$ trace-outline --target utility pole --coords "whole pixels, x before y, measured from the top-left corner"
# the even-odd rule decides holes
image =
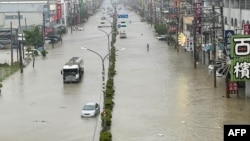
[[[212,8],[212,23],[213,21],[212,26],[213,24],[212,31],[213,31],[212,34],[213,38],[212,36],[213,40],[213,49],[214,47],[213,53],[213,57],[214,71],[214,86],[216,89],[216,69],[217,71],[216,64],[216,48],[215,37],[216,39],[215,30],[215,7],[213,3]]]
[[[156,0],[154,0],[154,24],[157,24],[156,11]]]
[[[43,42],[43,46],[45,43],[45,15],[43,10],[43,23],[42,32]]]
[[[18,28],[16,28],[15,33],[16,34],[15,37],[16,38],[15,41],[17,42],[15,42],[17,46],[16,52],[17,50],[17,57],[16,55],[17,59],[18,62],[19,58],[19,47],[18,34]]]
[[[177,2],[176,1],[177,13],[176,19],[177,21],[177,26],[176,39],[176,48],[178,53],[179,51],[179,45],[178,40],[180,39],[178,39],[179,25],[179,19],[180,7],[179,7]]]
[[[12,22],[10,22],[11,34],[11,67],[13,64],[13,40],[12,27]]]
[[[23,40],[24,33],[22,32],[21,36],[22,34],[22,55],[24,59],[24,43],[23,45],[24,42],[24,38]],[[25,27],[27,31],[26,24],[26,16],[25,18]]]
[[[73,24],[72,20],[73,18],[72,7],[70,7],[70,20],[71,32],[72,35],[72,24]]]
[[[224,31],[225,33],[224,28],[224,20],[223,16],[224,18],[223,7],[223,2],[221,2],[220,5],[221,21],[221,25],[222,33],[223,42],[224,40],[224,35],[225,37],[224,33],[225,35]],[[230,76],[230,75],[231,74],[227,73],[225,78],[226,84],[226,97],[229,98],[229,91],[228,87]],[[226,43],[224,43],[224,51],[228,50],[227,49]]]
[[[150,5],[150,18],[151,28],[152,26],[153,19],[151,18],[153,18],[152,15],[152,0],[151,0]]]
[[[20,60],[19,59],[20,63],[20,72],[23,73],[23,68],[22,55],[21,44],[19,40],[18,41],[19,54]],[[18,16],[19,24],[19,28],[20,32],[21,30],[20,24],[21,26],[20,19],[20,11],[18,11]],[[17,35],[18,35],[18,34],[17,33]]]
[[[74,13],[73,11],[74,14],[73,19],[74,17],[73,22],[74,27],[76,25],[76,21],[75,16],[76,18],[75,13],[75,2],[74,4],[74,8],[73,6]]]
[[[194,55],[193,53],[194,57],[193,55],[194,59],[194,68],[197,68],[196,59],[196,25],[197,27],[196,22],[193,21],[193,26],[194,24],[193,29],[193,46],[194,50],[193,48]],[[196,16],[195,15],[194,19],[198,18]]]

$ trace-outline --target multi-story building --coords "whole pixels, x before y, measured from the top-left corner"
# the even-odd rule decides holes
[[[248,0],[224,0],[224,17],[225,29],[228,29],[235,30],[236,33],[243,33],[243,25],[245,24],[249,24],[250,18],[249,16],[250,12],[250,1]]]
[[[1,0],[0,3],[0,27],[5,28],[11,27],[10,26],[10,21],[12,22],[13,26],[13,27],[17,27],[19,23],[18,14],[17,16],[17,11],[20,11],[20,24],[23,25],[41,25],[45,22],[46,27],[47,26],[56,26],[60,24],[66,26],[79,24],[84,21],[84,19],[87,14],[85,13],[87,8],[86,7],[85,0]]]

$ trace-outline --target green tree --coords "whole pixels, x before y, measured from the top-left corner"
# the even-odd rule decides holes
[[[28,46],[34,46],[35,49],[41,46],[43,46],[43,41],[42,30],[38,27],[40,26],[35,26],[33,30],[27,31],[29,30],[24,31],[24,35],[26,42]],[[32,55],[33,62],[33,66],[34,68],[35,61],[35,57],[37,54],[36,52],[32,51],[32,52],[31,56]],[[30,54],[29,55],[30,50],[30,47],[27,50],[29,56]]]
[[[39,48],[37,47],[43,46],[43,42],[42,31],[39,27],[40,26],[35,26],[33,30],[27,31],[29,30],[24,31],[24,36],[27,44],[31,46],[34,46],[34,48]]]
[[[155,32],[161,35],[166,34],[166,25],[164,24],[155,24],[154,26]]]

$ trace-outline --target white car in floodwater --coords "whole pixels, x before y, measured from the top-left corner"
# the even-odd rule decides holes
[[[94,102],[90,102],[86,103],[83,107],[81,112],[81,116],[82,118],[85,117],[92,117],[97,116],[100,112],[100,107],[98,103]]]

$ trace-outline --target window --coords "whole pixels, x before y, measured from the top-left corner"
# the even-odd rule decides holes
[[[5,15],[5,19],[8,20],[18,19],[18,15]],[[23,15],[20,15],[20,19],[23,19]]]
[[[245,21],[246,20],[242,20],[242,29],[244,27]]]
[[[226,24],[228,24],[227,19],[227,17],[225,17],[224,22],[224,24],[228,25]]]
[[[234,26],[237,26],[237,19],[235,17]]]
[[[231,20],[231,25],[234,26],[234,21],[232,17]]]

